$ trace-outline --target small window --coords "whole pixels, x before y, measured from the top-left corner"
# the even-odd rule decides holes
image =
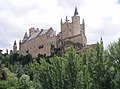
[[[41,45],[37,47],[40,49],[44,47],[44,46],[45,45]]]
[[[27,50],[26,53],[29,53],[29,50]]]
[[[62,31],[65,32],[65,30]]]

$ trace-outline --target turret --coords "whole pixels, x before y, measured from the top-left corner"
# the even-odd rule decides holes
[[[36,29],[33,27],[29,29],[29,36],[30,36],[36,33],[37,32],[39,32],[39,28]]]
[[[16,43],[16,39],[14,42],[14,46],[18,45]]]
[[[61,17],[60,26],[61,24],[60,28],[61,26],[61,33],[62,31],[62,26],[63,22]]]
[[[17,51],[17,44],[15,39],[13,47],[13,53],[16,53]]]
[[[85,25],[84,18],[82,22],[83,29],[83,33],[85,36]]]
[[[64,23],[62,21],[62,17],[61,19],[61,23]]]
[[[19,50],[21,50],[21,40],[20,38],[19,45]]]
[[[8,49],[6,49],[6,54],[8,54]]]
[[[103,51],[104,47],[102,38],[101,36],[100,43],[101,48]]]
[[[66,17],[65,21],[67,22],[68,21],[67,16]]]
[[[101,36],[100,43],[103,47],[103,41]]]
[[[60,22],[62,27],[63,22],[61,17],[61,21]]]

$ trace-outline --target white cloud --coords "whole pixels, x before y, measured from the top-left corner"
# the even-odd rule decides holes
[[[120,10],[120,5],[115,3],[117,2],[113,0],[89,0],[85,1],[88,3],[86,5],[83,9],[82,7],[83,15],[81,15],[85,17],[86,25],[86,31],[88,35],[88,39],[91,39],[87,41],[89,42],[87,43],[92,43],[94,40],[94,43],[96,38],[96,41],[100,39],[101,35],[102,36],[105,44],[105,46],[109,43],[117,39],[118,37],[119,39],[119,35],[116,35],[119,33],[120,25],[119,27],[120,20],[118,19],[120,19],[119,15],[120,17],[119,8]],[[90,37],[92,36],[89,34],[94,34],[94,37]]]

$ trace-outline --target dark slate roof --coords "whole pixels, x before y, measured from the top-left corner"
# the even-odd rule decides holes
[[[23,41],[26,41],[28,39],[28,35],[27,32],[26,32],[23,38]]]
[[[18,44],[16,44],[16,39],[14,42],[14,46]]]
[[[75,16],[79,15],[78,14],[77,7],[75,7],[74,17]]]
[[[31,40],[37,37],[47,33],[49,29],[45,29],[47,30],[42,30],[35,33],[28,38],[27,41]]]
[[[38,37],[42,35],[47,34],[47,31],[48,33],[49,29],[44,29],[46,30],[41,29],[41,30],[35,33],[28,37],[27,32],[25,34],[23,38],[23,42],[26,41],[28,41]],[[53,36],[57,34],[56,33],[54,30],[50,35],[51,38]]]

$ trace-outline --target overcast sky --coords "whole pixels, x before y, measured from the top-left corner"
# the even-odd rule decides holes
[[[24,34],[27,30],[28,33],[28,29],[32,27],[39,28],[47,29],[51,27],[56,31],[59,32],[60,30],[60,21],[62,17],[63,21],[65,21],[66,14],[67,15],[69,20],[71,20],[71,18],[74,14],[75,5],[76,6],[77,6],[79,14],[81,18],[82,21],[83,17],[85,19],[86,27],[86,33],[88,44],[95,43],[100,40],[101,36],[103,39],[105,47],[106,46],[110,43],[116,41],[120,36],[120,3],[119,5],[120,0],[0,0],[0,49],[4,49],[2,50],[8,49],[12,49],[13,44],[14,40],[17,40],[17,45],[19,41],[19,40],[23,38]]]

